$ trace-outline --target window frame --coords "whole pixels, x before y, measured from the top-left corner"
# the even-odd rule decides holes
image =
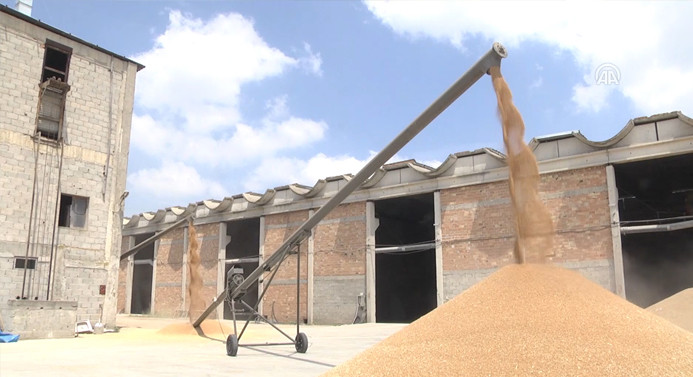
[[[38,263],[38,258],[34,257],[25,257],[15,256],[14,258],[13,269],[21,269],[36,270],[36,267]],[[20,267],[19,264],[23,264]]]
[[[89,208],[89,197],[82,196],[63,193],[60,196],[59,209],[58,226],[64,228],[87,229],[87,225]],[[83,209],[79,208],[80,204],[83,204]],[[64,202],[69,198],[69,204]]]
[[[71,87],[67,83],[69,75],[69,70],[72,53],[72,48],[51,40],[47,39],[44,46],[45,47],[41,75],[38,108],[38,113],[35,130],[36,134],[48,140],[59,141],[63,139],[63,125],[66,96]],[[52,60],[51,56],[57,53],[63,54],[65,59],[64,71],[60,70],[63,67],[58,67],[52,66]],[[49,76],[51,72],[56,74],[57,78],[53,76]]]
[[[65,79],[59,80],[67,84],[69,75],[69,70],[73,49],[70,47],[61,44],[50,39],[46,39],[45,46],[42,68],[42,72],[41,81],[42,83],[50,79],[50,77],[46,77],[46,70],[62,75]],[[61,71],[55,68],[56,67],[46,66],[49,59],[49,50],[56,51],[62,53],[66,55],[65,71]]]

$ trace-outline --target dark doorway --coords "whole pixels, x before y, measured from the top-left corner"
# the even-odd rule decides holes
[[[679,218],[688,216],[693,218],[693,154],[676,156],[614,165],[617,186],[619,194],[619,215],[622,225],[633,225],[656,224],[663,219]]]
[[[619,197],[619,217],[622,228],[639,227],[634,230],[624,229],[621,237],[626,295],[628,300],[642,307],[648,307],[684,289],[693,287],[693,229],[690,224],[693,219],[693,153],[675,156],[614,165]]]
[[[134,256],[133,276],[130,314],[150,314],[151,310],[154,257],[154,249],[155,243],[153,242],[137,252]],[[153,233],[135,236],[135,246],[154,235]]]
[[[388,323],[407,323],[412,322],[436,307],[436,266],[434,241],[435,237],[434,220],[433,193],[375,201],[375,210],[379,223],[376,233],[376,321]]]
[[[626,296],[629,301],[643,308],[650,306],[664,299],[685,289],[693,287],[693,228],[670,232],[665,232],[630,234],[622,236],[622,242]]]
[[[246,278],[258,267],[259,263],[260,231],[260,218],[252,218],[227,222],[227,235],[230,236],[230,242],[226,247],[225,276],[227,276],[230,269],[234,267],[243,269],[243,274]],[[243,301],[253,307],[258,303],[258,285],[256,281],[249,288],[242,298]],[[236,319],[246,319],[252,314],[243,307],[235,307]],[[232,319],[231,304],[226,302],[224,308],[224,319]]]

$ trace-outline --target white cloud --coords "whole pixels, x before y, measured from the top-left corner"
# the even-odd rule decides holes
[[[311,48],[310,44],[304,42],[304,50],[307,54],[307,56],[299,59],[300,64],[308,71],[318,76],[322,76],[323,73],[321,68],[322,64],[322,59],[320,53],[314,53]]]
[[[133,115],[132,145],[153,157],[168,160],[175,160],[217,166],[235,167],[264,156],[271,156],[280,152],[306,146],[323,138],[328,127],[326,123],[292,116],[279,122],[266,118],[262,126],[254,127],[241,123],[236,124],[227,136],[216,136],[212,134],[192,134],[156,120],[149,115]]]
[[[613,86],[605,85],[592,85],[576,84],[573,88],[573,95],[572,100],[577,106],[578,110],[582,110],[596,112],[607,106],[608,100],[608,96],[614,88]]]
[[[362,160],[349,156],[330,156],[320,153],[307,160],[287,157],[275,157],[264,159],[244,183],[245,189],[251,191],[263,191],[267,188],[293,183],[297,183],[312,186],[317,180],[332,176],[357,173],[374,155],[372,152],[367,160]]]
[[[543,78],[541,77],[539,77],[536,79],[530,84],[529,89],[536,89],[540,88],[543,84]]]
[[[266,117],[255,124],[244,122],[239,105],[242,85],[282,74],[289,68],[304,65],[303,59],[309,63],[311,72],[320,73],[320,55],[313,52],[308,44],[303,45],[308,58],[295,59],[268,45],[255,31],[252,22],[237,14],[220,14],[206,22],[183,14],[178,11],[170,11],[169,24],[165,32],[156,38],[155,46],[151,50],[134,57],[148,67],[138,74],[135,112],[133,119],[132,145],[152,157],[170,161],[181,161],[219,166],[236,166],[264,155],[273,155],[282,151],[305,146],[322,139],[327,129],[325,122],[292,116],[288,106],[288,96],[280,95],[268,102]]]
[[[693,67],[689,64],[693,57],[693,52],[688,41],[690,19],[693,18],[693,2],[595,2],[591,1],[533,2],[505,1],[479,2],[425,1],[366,1],[367,7],[380,21],[402,35],[412,38],[426,37],[447,42],[464,50],[466,40],[475,37],[500,41],[509,47],[511,60],[513,47],[518,47],[525,41],[539,42],[571,53],[586,75],[583,82],[575,83],[573,99],[580,110],[598,111],[601,107],[598,103],[609,90],[597,87],[593,74],[598,65],[608,62],[615,64],[620,70],[624,80],[614,88],[633,101],[637,108],[646,113],[654,113],[678,109],[693,113],[693,86],[683,79],[693,75]]]
[[[291,183],[297,183],[312,186],[317,180],[347,174],[355,175],[372,159],[378,154],[374,151],[369,151],[369,156],[363,160],[348,155],[328,156],[320,152],[307,160],[298,158],[282,157],[273,157],[264,159],[245,182],[244,190],[264,192],[265,189]],[[386,164],[408,160],[410,159],[396,154],[386,162]],[[439,167],[442,162],[435,160],[430,160],[420,162],[431,167]]]
[[[127,181],[129,190],[138,192],[139,195],[143,195],[160,200],[178,200],[181,198],[188,198],[192,197],[201,199],[222,197],[226,194],[223,186],[217,181],[205,179],[199,174],[195,168],[180,162],[164,162],[161,167],[149,169],[143,169],[128,175]],[[170,205],[182,205],[188,203],[170,203]]]
[[[150,50],[133,57],[147,67],[138,73],[131,139],[132,148],[148,157],[147,161],[139,160],[136,165],[144,167],[128,175],[128,186],[132,193],[131,200],[150,198],[165,199],[165,206],[213,197],[222,197],[233,194],[223,187],[220,180],[237,190],[241,187],[249,165],[255,165],[259,161],[278,158],[289,151],[307,147],[325,137],[328,127],[325,122],[292,115],[289,105],[289,96],[278,93],[266,102],[265,115],[256,120],[245,119],[241,107],[244,86],[251,83],[270,91],[272,87],[262,87],[262,80],[295,72],[320,76],[322,60],[319,52],[314,52],[307,42],[294,58],[266,43],[254,28],[252,21],[238,14],[222,14],[205,21],[171,10],[166,31],[155,38],[155,44]],[[219,178],[209,178],[203,175],[213,170]]]
[[[430,167],[434,168],[438,168],[442,163],[442,161],[436,160],[421,160],[423,161],[418,161],[418,162]]]
[[[252,22],[237,14],[219,15],[207,22],[184,15],[177,10],[169,13],[169,25],[164,33],[156,38],[155,46],[150,50],[132,58],[148,67],[138,74],[136,100],[140,109],[152,109],[157,111],[158,117],[178,120],[188,132],[204,132],[227,128],[242,119],[238,108],[241,88],[243,84],[282,74],[286,69],[299,64],[297,60],[266,44],[253,28]]]

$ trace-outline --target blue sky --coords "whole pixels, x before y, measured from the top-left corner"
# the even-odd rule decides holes
[[[257,192],[292,183],[312,185],[320,178],[355,172],[393,138],[497,41],[506,45],[510,55],[501,65],[527,126],[526,139],[577,129],[594,141],[613,137],[631,118],[678,110],[693,115],[693,51],[690,36],[693,2],[529,2],[305,1],[178,1],[34,0],[32,17],[147,66],[138,74],[127,184],[126,216],[250,191]],[[434,166],[452,153],[487,147],[502,150],[501,133],[490,78],[484,77],[400,152],[393,160],[413,159]],[[621,77],[608,85],[597,82],[605,64],[613,64]],[[2,4],[13,6],[16,0],[0,0]]]

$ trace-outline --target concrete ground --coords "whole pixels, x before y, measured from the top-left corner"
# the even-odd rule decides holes
[[[301,331],[307,334],[309,341],[308,351],[304,354],[297,353],[292,345],[266,347],[241,347],[236,357],[226,356],[225,337],[222,333],[211,333],[207,336],[162,334],[159,329],[183,325],[187,320],[119,316],[117,323],[121,327],[118,332],[99,334],[81,334],[76,338],[60,339],[20,340],[16,343],[0,344],[0,377],[27,376],[168,376],[227,376],[231,375],[254,376],[317,376],[352,357],[402,328],[402,324],[366,324],[335,326],[302,326]],[[268,325],[251,323],[240,344],[289,341]],[[295,336],[296,326],[282,325],[282,329],[290,335]],[[232,321],[222,321],[223,325],[232,328]]]

